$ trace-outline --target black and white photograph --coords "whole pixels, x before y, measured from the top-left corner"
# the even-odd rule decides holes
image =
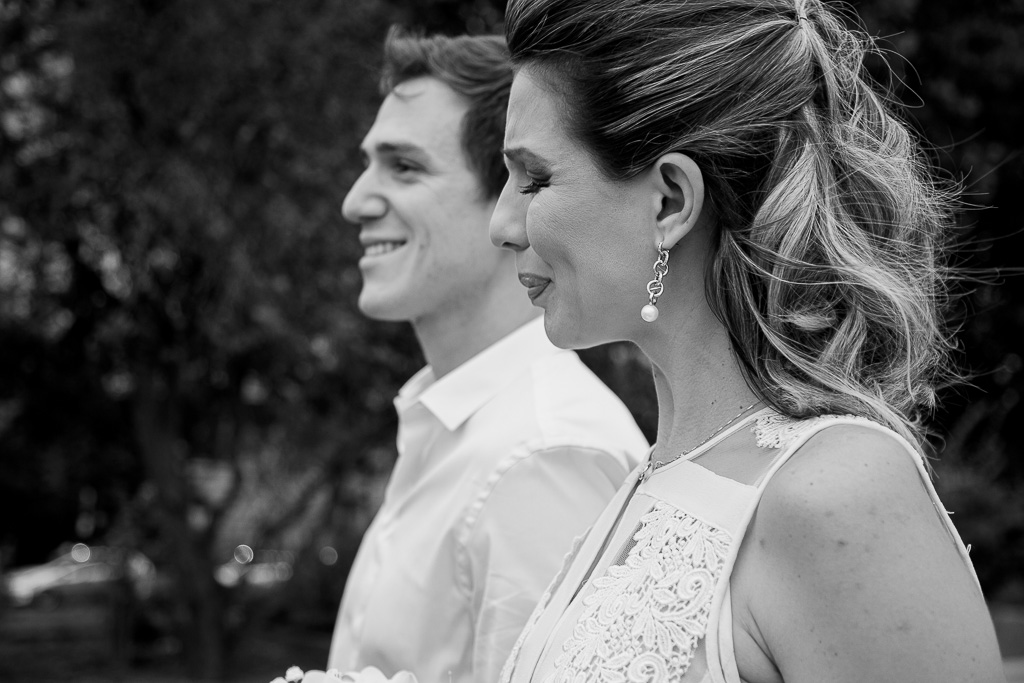
[[[1024,683],[1024,2],[1016,0],[349,0],[0,0],[0,682],[13,683]]]

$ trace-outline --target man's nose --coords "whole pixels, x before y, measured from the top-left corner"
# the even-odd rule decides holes
[[[367,169],[359,177],[350,189],[342,204],[342,216],[351,223],[362,223],[368,220],[382,217],[387,212],[387,202],[377,188],[371,169]]]
[[[489,226],[489,234],[492,244],[498,247],[509,249],[515,252],[522,251],[529,247],[525,226],[526,204],[516,190],[510,178],[502,190],[491,218]]]

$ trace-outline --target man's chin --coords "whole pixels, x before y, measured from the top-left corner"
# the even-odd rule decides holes
[[[375,296],[364,289],[358,298],[357,305],[361,313],[369,319],[385,322],[407,322],[409,318],[396,304],[393,297],[387,297]]]

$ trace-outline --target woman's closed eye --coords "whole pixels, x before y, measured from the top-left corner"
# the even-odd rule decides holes
[[[535,194],[543,188],[548,187],[549,181],[545,179],[544,180],[540,179],[529,178],[529,182],[525,185],[519,186],[518,191],[522,194],[526,195],[529,194]]]

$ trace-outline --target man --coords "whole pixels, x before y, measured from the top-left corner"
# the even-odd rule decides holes
[[[512,253],[490,245],[488,220],[507,176],[500,153],[511,74],[503,40],[497,37],[413,37],[393,29],[386,40],[382,106],[361,147],[366,167],[344,200],[343,217],[360,226],[362,287],[359,308],[373,319],[411,322],[428,364],[401,389],[395,403],[399,415],[398,456],[381,508],[367,532],[348,579],[332,643],[329,666],[345,672],[375,665],[389,677],[404,668],[433,683],[494,681],[528,617],[578,535],[597,517],[632,466],[646,453],[647,444],[624,406],[571,352],[557,349],[545,338],[542,322],[518,280]]]

